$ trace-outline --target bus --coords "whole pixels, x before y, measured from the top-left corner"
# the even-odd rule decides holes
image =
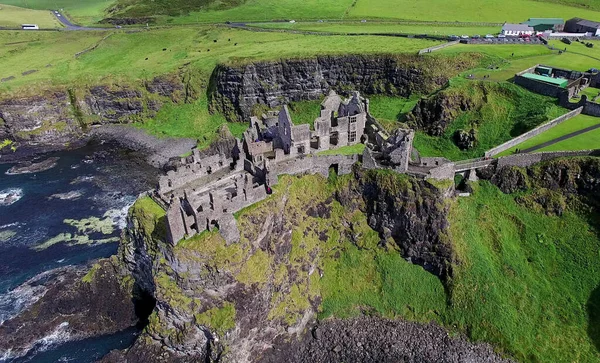
[[[22,30],[39,30],[39,29],[38,25],[34,24],[21,24]]]

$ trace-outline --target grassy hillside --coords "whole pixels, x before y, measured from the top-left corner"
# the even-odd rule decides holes
[[[104,10],[114,2],[114,0],[0,0],[0,4],[4,4],[17,6],[30,9],[43,10],[50,10],[63,9],[64,12],[76,22],[82,24],[92,24],[97,22],[104,18]]]
[[[487,182],[475,183],[472,197],[449,201],[449,235],[458,263],[453,267],[454,275],[445,287],[437,277],[403,259],[391,243],[381,246],[379,235],[369,227],[364,214],[344,208],[331,196],[350,181],[350,176],[331,178],[328,183],[323,177],[314,175],[300,178],[283,176],[272,197],[236,214],[243,237],[239,244],[228,246],[213,234],[203,234],[178,244],[176,251],[177,258],[193,258],[197,252],[221,270],[230,271],[237,280],[249,286],[255,282],[261,288],[271,283],[273,287],[268,312],[268,320],[280,319],[291,327],[302,319],[304,310],[317,300],[320,318],[353,316],[368,314],[426,322],[434,321],[473,339],[491,342],[496,349],[520,361],[547,362],[579,361],[590,362],[600,358],[594,344],[598,343],[597,329],[588,329],[588,324],[597,325],[599,273],[600,269],[598,227],[592,223],[594,216],[568,209],[561,217],[547,215],[543,212],[523,206],[516,201],[530,198],[531,191],[507,196]],[[262,249],[252,245],[252,239],[260,235],[262,222],[274,213],[281,213],[282,219],[291,233],[291,248],[283,252],[277,248],[283,241],[270,239]],[[401,193],[414,193],[411,179],[406,175],[377,171],[377,178],[396,187]],[[324,204],[329,212],[317,216],[308,211]]]
[[[475,189],[473,197],[461,199],[451,208],[451,236],[461,264],[454,270],[450,298],[450,311],[444,320],[449,324],[455,324],[473,339],[488,341],[502,347],[520,361],[569,361],[592,362],[600,358],[594,344],[598,343],[598,335],[588,336],[588,324],[598,324],[588,316],[598,313],[585,308],[599,302],[592,300],[599,283],[600,260],[598,254],[600,243],[597,226],[588,222],[594,220],[592,216],[582,215],[569,211],[561,217],[551,217],[521,206],[515,202],[515,196],[502,194],[497,188],[482,181]]]
[[[13,28],[20,28],[22,24],[37,24],[42,29],[60,28],[61,24],[56,19],[49,11],[41,10],[34,10],[8,5],[0,4],[0,27]]]
[[[505,22],[522,22],[531,17],[557,17],[564,18],[579,17],[600,20],[600,12],[590,10],[580,7],[574,7],[563,5],[565,1],[551,3],[527,0],[493,0],[483,1],[441,0],[418,1],[406,0],[381,0],[371,1],[359,0],[350,12],[350,17],[375,18],[441,21],[453,22],[457,21],[490,22],[500,23]]]
[[[306,1],[292,0],[174,0],[88,0],[84,1],[68,0],[1,0],[5,4],[19,6],[32,9],[49,9],[62,8],[76,21],[83,24],[92,24],[105,17],[157,17],[158,23],[176,23],[183,24],[201,22],[209,23],[231,21],[307,20],[330,19],[392,19],[451,22],[486,22],[501,23],[505,21],[520,22],[530,17],[559,17],[568,18],[576,16],[600,20],[600,6],[595,0],[546,0],[542,1],[528,0],[490,0],[483,2],[475,0],[431,0],[427,2],[408,0],[324,0],[310,0]]]
[[[438,137],[430,136],[419,130],[415,136],[414,145],[422,156],[441,156],[454,160],[466,159],[483,156],[484,152],[525,132],[544,122],[552,120],[568,111],[557,106],[554,99],[535,94],[513,84],[507,83],[475,82],[458,79],[453,81],[452,85],[442,92],[450,98],[457,97],[466,97],[472,105],[471,110],[459,113],[457,117],[448,126],[442,136]],[[476,129],[477,142],[473,148],[468,150],[459,150],[454,141],[454,135],[457,130],[467,130]]]

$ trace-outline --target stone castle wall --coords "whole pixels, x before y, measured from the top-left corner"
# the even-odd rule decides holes
[[[541,162],[563,157],[590,156],[600,156],[600,148],[595,150],[571,151],[547,152],[543,152],[527,154],[517,154],[499,158],[497,166],[499,167],[508,166],[528,167]]]

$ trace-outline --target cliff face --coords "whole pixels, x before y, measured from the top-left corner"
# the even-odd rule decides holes
[[[353,174],[328,183],[322,176],[283,177],[270,198],[239,213],[236,217],[242,235],[239,243],[227,245],[218,232],[207,232],[171,246],[165,242],[165,228],[164,211],[148,198],[140,199],[131,210],[130,227],[121,245],[120,257],[130,269],[135,281],[134,291],[151,295],[156,299],[156,307],[143,334],[127,352],[114,352],[104,358],[104,362],[196,361],[219,361],[256,362],[269,356],[275,342],[303,335],[315,323],[322,301],[333,292],[328,279],[335,279],[335,269],[346,249],[355,246],[376,253],[400,254],[441,274],[447,274],[450,251],[443,243],[446,226],[446,210],[443,200],[446,189],[400,175],[356,170]],[[436,227],[426,230],[426,224]],[[356,334],[350,328],[346,334]]]
[[[142,84],[112,85],[100,85],[87,88],[66,89],[62,88],[47,90],[38,95],[24,96],[8,96],[0,99],[0,141],[12,140],[17,148],[57,149],[69,144],[76,144],[84,139],[89,126],[116,123],[129,123],[153,117],[165,102],[180,102],[188,100],[184,78],[162,76]],[[2,148],[0,153],[13,153],[9,148]]]
[[[267,105],[270,109],[292,101],[313,100],[321,97],[332,89],[341,92],[352,90],[357,90],[366,94],[384,94],[407,97],[413,94],[427,94],[446,84],[448,80],[459,72],[475,65],[478,60],[477,56],[473,57],[421,57],[409,55],[397,56],[325,56],[309,59],[282,60],[275,62],[259,62],[238,66],[221,65],[216,67],[211,78],[209,97],[211,112],[220,111],[229,119],[242,121],[247,119],[257,105]]]
[[[367,215],[369,226],[378,232],[382,238],[382,243],[392,243],[398,246],[403,257],[415,264],[421,265],[427,270],[444,279],[451,273],[452,252],[449,239],[446,232],[448,227],[447,217],[448,209],[444,202],[444,192],[425,181],[384,172],[376,173],[369,173],[356,169],[357,178],[345,188],[337,193],[337,197],[343,206],[358,208]],[[453,191],[453,185],[449,184],[443,187],[443,191],[449,192]]]
[[[570,201],[579,198],[585,203],[593,208],[600,209],[600,159],[596,157],[578,157],[580,158],[557,159],[539,164],[526,168],[507,166],[500,168],[489,168],[478,172],[479,177],[489,180],[505,193],[511,193],[529,190],[534,190],[530,194],[516,198],[518,202],[527,206],[543,210],[547,213],[560,215],[568,205]]]

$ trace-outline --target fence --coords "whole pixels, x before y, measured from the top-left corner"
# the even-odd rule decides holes
[[[450,46],[455,45],[459,43],[458,39],[457,41],[454,41],[438,45],[420,50],[418,53],[420,55],[427,53],[431,53],[431,52],[439,50]]]

